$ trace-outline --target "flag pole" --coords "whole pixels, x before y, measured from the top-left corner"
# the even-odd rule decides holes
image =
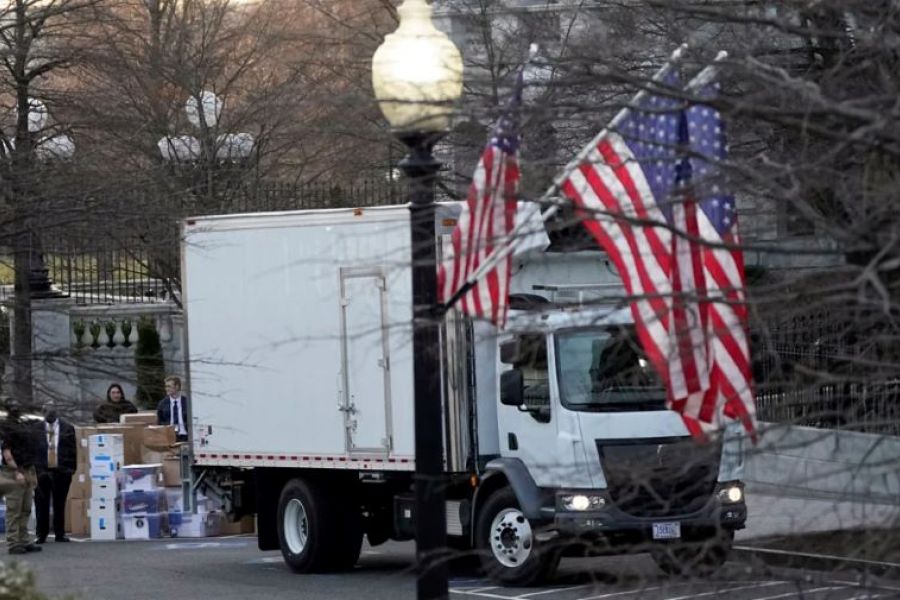
[[[625,119],[632,108],[638,106],[641,100],[648,94],[648,90],[641,90],[636,94],[628,105],[622,108],[606,127],[593,138],[590,144],[586,145],[555,179],[552,185],[535,204],[534,210],[540,210],[540,204],[552,202],[551,206],[540,215],[544,223],[555,215],[564,204],[552,199],[571,172],[581,164],[593,148]],[[521,235],[529,220],[524,218],[520,223],[491,255],[469,276],[465,282],[438,310],[440,315],[445,314],[458,301],[473,288],[483,276],[517,249],[520,243]],[[683,42],[672,54],[669,59],[652,77],[651,82],[657,83],[663,80],[681,59],[689,46]],[[705,73],[709,66],[694,78],[696,79]],[[720,53],[716,60],[720,58],[724,53]],[[713,74],[707,78],[711,79]]]

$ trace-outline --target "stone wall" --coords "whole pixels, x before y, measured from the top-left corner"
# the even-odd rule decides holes
[[[762,434],[759,444],[751,449],[745,464],[744,478],[750,487],[762,491],[773,491],[783,495],[900,504],[900,438],[895,436],[762,423]]]
[[[34,359],[33,376],[36,403],[52,398],[59,404],[64,415],[77,422],[91,422],[94,407],[105,398],[105,392],[111,382],[121,383],[129,399],[134,397],[136,386],[135,350],[137,343],[137,322],[143,317],[151,317],[159,333],[167,373],[183,376],[185,371],[184,334],[184,320],[180,309],[173,302],[135,303],[103,305],[79,305],[67,298],[34,301],[33,310]]]

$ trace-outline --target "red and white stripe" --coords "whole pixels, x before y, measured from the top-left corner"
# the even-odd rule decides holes
[[[493,253],[495,249],[508,242],[515,225],[517,187],[520,173],[517,158],[504,152],[496,144],[488,143],[474,174],[469,190],[466,204],[451,237],[451,251],[449,259],[442,264],[438,276],[439,301],[447,302]],[[460,298],[459,309],[467,315],[488,319],[502,329],[507,317],[511,259],[511,254],[502,259],[464,295]]]
[[[687,386],[680,370],[670,368],[670,363],[675,357],[670,331],[672,302],[672,279],[671,232],[664,225],[665,219],[655,201],[640,165],[621,136],[613,131],[599,139],[595,146],[561,183],[561,190],[575,205],[584,225],[608,254],[619,272],[627,292],[633,299],[631,307],[637,333],[647,356],[668,387],[674,385],[681,389]]]
[[[710,373],[710,390],[699,414],[700,420],[717,426],[722,416],[740,420],[748,432],[755,437],[756,426],[755,403],[752,381],[752,372],[747,333],[747,315],[743,255],[739,245],[740,241],[736,223],[722,239],[702,211],[698,211],[699,215],[700,237],[705,243],[703,250],[703,261],[707,296],[708,328],[712,366]]]

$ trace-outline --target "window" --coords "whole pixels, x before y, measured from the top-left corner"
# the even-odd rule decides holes
[[[514,366],[522,371],[524,388],[524,403],[529,409],[550,408],[550,399],[549,376],[547,359],[546,341],[544,335],[525,335],[520,338],[522,351]]]
[[[665,390],[652,366],[643,354],[633,327],[616,327],[563,332],[557,335],[557,367],[559,375],[561,399],[564,406],[573,410],[606,412],[660,410],[665,409]]]

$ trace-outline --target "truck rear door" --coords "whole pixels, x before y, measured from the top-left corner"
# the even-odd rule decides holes
[[[340,409],[344,414],[347,451],[357,453],[387,453],[391,451],[391,395],[389,371],[390,367],[387,320],[386,281],[381,268],[343,268],[341,272],[341,313],[343,390]]]

